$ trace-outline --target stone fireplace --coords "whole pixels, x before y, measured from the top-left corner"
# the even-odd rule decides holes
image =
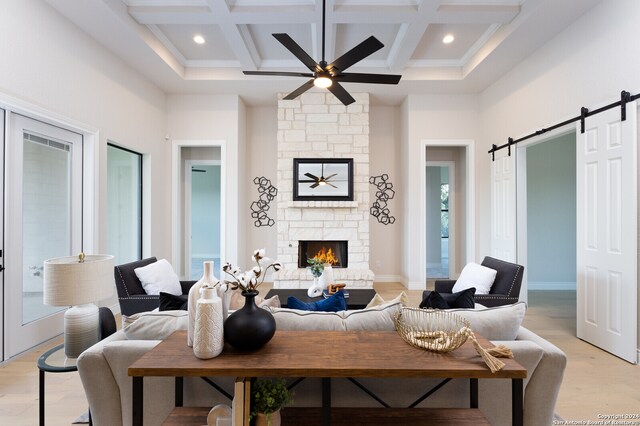
[[[277,229],[277,259],[283,263],[283,269],[273,275],[274,288],[308,288],[314,279],[305,265],[310,253],[301,254],[301,242],[333,242],[340,241],[345,243],[344,263],[346,267],[334,267],[335,282],[345,283],[349,287],[372,288],[374,275],[369,266],[369,99],[368,94],[352,94],[357,102],[345,107],[329,92],[317,93],[306,93],[294,100],[282,100],[283,95],[279,95],[277,144],[278,148],[277,183],[278,192],[276,217]],[[317,200],[293,201],[294,173],[293,158],[353,159],[353,201],[331,201]]]

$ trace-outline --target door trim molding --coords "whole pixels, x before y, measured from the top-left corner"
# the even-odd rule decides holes
[[[475,259],[475,160],[475,141],[471,139],[422,139],[420,142],[420,153],[421,157],[420,166],[419,198],[420,206],[420,219],[418,225],[420,243],[418,264],[420,269],[419,273],[420,281],[417,283],[408,282],[408,289],[426,289],[426,228],[425,224],[426,210],[426,147],[464,147],[466,151],[465,161],[466,175],[466,216],[465,220],[466,228],[466,258],[469,262]]]
[[[235,236],[231,234],[237,229],[238,215],[231,214],[233,206],[237,206],[237,201],[227,199],[227,188],[231,180],[237,177],[227,175],[229,169],[228,164],[237,164],[237,158],[227,158],[233,155],[227,148],[227,142],[223,140],[172,140],[171,156],[172,170],[172,256],[172,264],[180,276],[184,256],[181,256],[180,250],[181,244],[184,240],[184,234],[180,231],[181,227],[182,187],[180,170],[182,162],[181,149],[189,147],[219,147],[221,162],[221,205],[222,203],[220,222],[221,229],[220,238],[220,253],[221,259],[227,259],[229,254],[227,248],[227,241]]]

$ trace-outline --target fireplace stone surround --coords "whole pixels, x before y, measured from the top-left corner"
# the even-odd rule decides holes
[[[367,93],[352,94],[357,102],[345,107],[329,92],[316,93],[308,92],[293,100],[283,100],[284,95],[279,93],[277,145],[278,149],[277,182],[278,191],[276,216],[277,230],[277,259],[283,263],[283,269],[273,274],[274,288],[308,288],[314,280],[309,270],[298,266],[298,242],[302,240],[348,240],[348,268],[334,268],[334,279],[352,288],[373,288],[374,275],[369,266],[369,101]],[[353,181],[354,201],[293,201],[293,158],[353,158]]]

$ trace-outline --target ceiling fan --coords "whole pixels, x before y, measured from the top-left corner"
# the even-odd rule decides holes
[[[324,164],[322,164],[322,168],[321,177],[318,177],[310,173],[304,173],[305,177],[306,176],[312,179],[310,180],[301,180],[298,182],[304,183],[315,182],[309,188],[315,188],[322,185],[331,185],[334,189],[338,187],[329,182],[329,178],[330,179],[339,173],[335,173],[324,178]]]
[[[271,34],[313,72],[311,73],[258,71],[242,71],[246,75],[261,75],[299,77],[311,77],[311,79],[283,98],[288,101],[294,99],[314,86],[328,89],[346,106],[356,101],[339,83],[398,84],[402,75],[373,74],[361,73],[343,73],[346,69],[382,48],[383,44],[373,36],[371,36],[330,64],[325,61],[325,28],[326,0],[323,0],[322,31],[322,60],[318,63],[309,55],[286,33],[277,33]]]

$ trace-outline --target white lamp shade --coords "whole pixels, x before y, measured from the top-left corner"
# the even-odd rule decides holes
[[[72,256],[53,258],[45,261],[43,274],[44,288],[44,304],[55,306],[69,306],[90,303],[110,297],[113,293],[114,279],[113,273],[114,269],[113,261],[114,257],[110,255],[85,255],[84,262],[80,262],[78,256]]]

